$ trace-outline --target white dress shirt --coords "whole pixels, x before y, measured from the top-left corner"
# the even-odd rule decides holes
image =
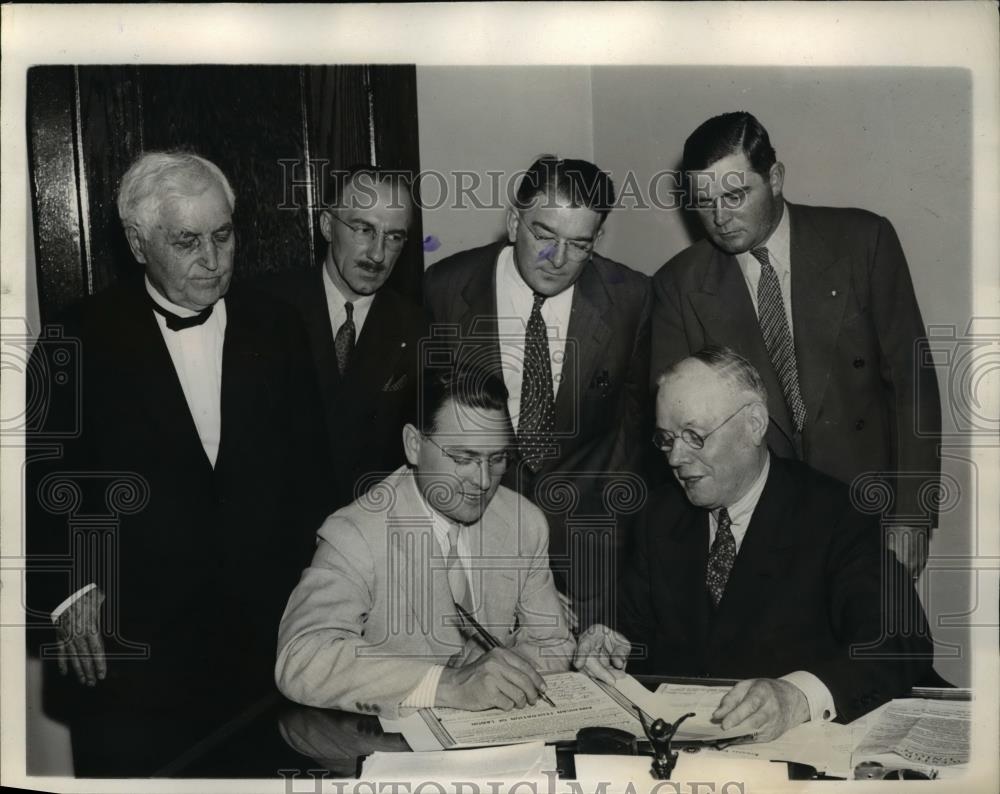
[[[815,675],[806,671],[794,671],[780,678],[792,684],[802,691],[807,701],[811,720],[815,721],[836,719],[836,710],[831,693],[824,683]],[[752,516],[765,486],[770,468],[770,460],[768,456],[760,473],[745,495],[727,508],[738,555]],[[710,511],[709,522],[709,549],[715,540],[718,526],[718,509]]]
[[[405,707],[418,708],[429,708],[434,706],[439,679],[444,669],[444,665],[433,665],[401,704]],[[421,500],[431,518],[433,534],[438,544],[442,557],[447,558],[450,550],[449,530],[455,525],[432,508],[420,494]],[[459,525],[457,539],[457,549],[466,577],[471,602],[475,611],[478,601],[471,574],[471,555],[467,528]]]
[[[783,205],[782,216],[776,229],[762,247],[768,248],[769,260],[777,275],[790,334],[794,337],[791,303],[790,227],[788,208]],[[735,256],[738,262],[748,288],[755,311],[759,313],[757,296],[761,266],[759,261],[748,251]]]
[[[345,305],[348,300],[333,282],[324,263],[323,270],[323,282],[329,316],[334,337],[347,318]],[[353,317],[356,333],[355,340],[359,339],[367,316],[374,300],[374,294],[352,300],[353,306]]]
[[[221,433],[221,391],[224,341],[227,318],[224,298],[214,304],[212,314],[201,325],[177,331],[168,330],[165,317],[150,308],[150,312],[156,321],[164,340],[205,453],[214,469],[217,460]],[[145,288],[151,299],[164,309],[180,317],[190,317],[199,313],[174,304],[161,295],[146,277]],[[97,586],[92,582],[71,595],[56,607],[50,615],[54,623],[72,603]]]
[[[504,381],[509,393],[508,406],[514,430],[518,429],[521,390],[523,374],[525,333],[534,302],[534,293],[521,276],[515,264],[512,246],[506,246],[499,253],[496,270],[497,318],[500,354]],[[546,325],[553,384],[553,398],[557,393],[561,382],[567,336],[575,286],[545,300],[540,312]]]

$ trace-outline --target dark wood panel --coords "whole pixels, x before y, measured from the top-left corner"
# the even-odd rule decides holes
[[[416,73],[416,67],[412,65],[375,65],[369,67],[369,84],[372,95],[372,122],[376,160],[383,168],[408,170],[415,175],[420,170]],[[424,269],[422,213],[415,212],[408,242],[389,280],[393,288],[420,303]]]
[[[28,71],[27,114],[29,158],[33,205],[37,273],[41,318],[44,323],[86,294],[86,287],[77,182],[75,143],[75,89],[73,67],[33,67]]]
[[[235,225],[237,244],[235,279],[240,280],[310,265],[309,226],[305,201],[296,209],[283,208],[285,185],[281,160],[305,160],[304,132],[298,67],[220,66],[193,66],[189,67],[140,67],[143,102],[143,138],[147,149],[183,149],[195,151],[216,163],[228,175],[236,195]]]
[[[78,68],[80,120],[85,182],[81,184],[81,194],[87,198],[93,292],[99,292],[111,285],[124,275],[137,272],[141,267],[132,256],[119,220],[116,201],[119,183],[129,165],[142,152],[142,95],[137,66],[89,66]]]

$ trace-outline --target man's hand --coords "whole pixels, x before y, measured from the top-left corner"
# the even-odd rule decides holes
[[[474,661],[459,667],[446,667],[442,672],[438,685],[435,706],[455,708],[474,711],[497,707],[506,710],[523,708],[526,704],[534,704],[545,690],[545,682],[533,665],[513,650],[502,648],[494,648]]]
[[[615,680],[622,676],[631,647],[629,641],[620,634],[601,624],[596,624],[591,626],[579,637],[572,664],[574,669],[581,670],[597,680],[613,685]]]
[[[787,681],[776,679],[748,679],[738,683],[725,695],[712,716],[713,721],[721,721],[721,726],[725,731],[735,727],[744,728],[747,734],[755,734],[755,740],[762,742],[774,740],[791,728],[809,720],[810,716],[808,703],[802,691]]]
[[[917,526],[893,525],[886,528],[886,541],[888,548],[892,550],[901,564],[906,568],[910,576],[914,579],[918,578],[926,566],[929,550],[929,531],[927,527]]]
[[[100,608],[106,598],[98,588],[93,588],[71,604],[57,619],[56,628],[59,644],[58,666],[61,674],[66,676],[70,663],[80,683],[90,686],[96,686],[97,681],[106,678],[107,670],[103,642],[100,629]]]
[[[573,603],[570,597],[557,590],[557,594],[562,607],[565,619],[571,632],[576,632],[579,627],[579,620],[573,608]]]

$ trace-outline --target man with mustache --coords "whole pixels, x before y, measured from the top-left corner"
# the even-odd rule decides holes
[[[452,255],[426,270],[424,299],[434,325],[453,327],[457,357],[480,362],[502,376],[510,394],[510,410],[517,439],[517,461],[508,471],[504,483],[535,501],[548,516],[560,587],[577,610],[596,611],[583,622],[590,622],[606,605],[604,583],[613,578],[615,556],[623,544],[623,518],[614,511],[615,492],[640,493],[636,485],[641,432],[648,418],[649,321],[652,300],[647,277],[594,251],[615,200],[612,178],[590,161],[545,156],[535,161],[522,176],[506,218],[506,240]],[[613,538],[591,531],[591,526],[611,526]]]
[[[331,174],[335,200],[319,214],[320,231],[328,244],[321,267],[282,276],[274,282],[273,289],[296,308],[306,328],[324,404],[329,442],[336,471],[334,486],[337,507],[346,504],[405,461],[399,435],[404,423],[413,419],[416,402],[420,341],[427,331],[423,310],[386,284],[405,247],[413,213],[413,199],[404,174],[366,165]]]
[[[418,419],[401,430],[407,463],[352,504],[334,513],[319,529],[315,554],[288,602],[278,636],[277,684],[286,697],[306,705],[396,717],[400,707],[521,708],[545,693],[541,671],[567,670],[575,645],[566,623],[549,568],[547,526],[539,509],[500,483],[507,468],[511,438],[506,389],[500,377],[468,367],[425,372]],[[458,604],[498,639],[503,647],[490,649],[460,616]]]
[[[768,386],[770,423],[767,443],[776,454],[798,459],[849,484],[861,475],[879,474],[893,486],[894,500],[884,522],[889,543],[914,577],[925,568],[930,530],[937,524],[936,488],[940,474],[939,440],[941,417],[938,385],[932,371],[919,376],[927,355],[925,331],[904,252],[889,220],[861,209],[805,206],[784,200],[785,166],[778,160],[766,130],[752,114],[734,111],[706,120],[686,140],[683,157],[690,198],[707,236],[680,253],[654,275],[652,376],[707,344],[729,345],[752,361]]]
[[[912,582],[885,544],[874,520],[855,511],[845,485],[800,463],[771,454],[765,442],[769,422],[767,389],[751,363],[728,348],[709,347],[672,365],[658,380],[654,445],[664,454],[676,480],[653,493],[638,523],[628,565],[624,568],[618,631],[596,624],[581,635],[574,665],[602,680],[612,680],[633,651],[632,672],[741,679],[722,699],[713,716],[724,729],[738,728],[766,742],[805,721],[837,718],[847,723],[892,698],[905,694],[929,669],[933,653],[926,619]]]

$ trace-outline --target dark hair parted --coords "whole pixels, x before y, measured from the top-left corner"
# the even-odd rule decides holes
[[[590,209],[598,213],[605,219],[615,203],[615,188],[610,175],[591,162],[580,159],[564,159],[551,155],[543,155],[534,162],[523,175],[517,189],[514,202],[517,209],[526,210],[538,196],[566,201],[573,207]]]
[[[766,130],[752,114],[744,111],[738,111],[715,116],[701,124],[686,140],[683,152],[683,167],[685,172],[705,170],[713,163],[722,158],[741,151],[745,154],[752,169],[766,179],[772,166],[776,161],[776,155]]]
[[[437,370],[423,369],[422,397],[417,424],[418,429],[426,435],[436,432],[438,415],[447,401],[452,400],[460,406],[475,409],[500,411],[507,415],[509,392],[501,376],[497,373],[476,366],[460,365]]]

